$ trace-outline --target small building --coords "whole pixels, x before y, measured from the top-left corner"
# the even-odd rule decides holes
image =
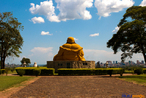
[[[47,68],[54,68],[56,73],[57,71],[58,73],[58,68],[95,68],[95,61],[47,61]]]

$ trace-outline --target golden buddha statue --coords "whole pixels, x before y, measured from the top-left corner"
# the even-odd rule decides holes
[[[76,44],[74,38],[73,37],[69,37],[68,36],[67,43],[61,46],[60,45],[60,49],[57,55],[54,56],[53,61],[67,61],[65,60],[70,61],[85,61],[83,49],[80,45]]]

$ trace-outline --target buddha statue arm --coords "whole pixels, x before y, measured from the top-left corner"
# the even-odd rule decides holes
[[[81,61],[85,61],[83,49],[79,51],[79,57]]]
[[[57,54],[54,56],[53,61],[63,60],[63,54],[64,50],[60,47],[60,49],[58,53],[59,54]]]
[[[60,49],[57,55],[58,56],[62,56],[64,51],[65,50],[60,47]]]

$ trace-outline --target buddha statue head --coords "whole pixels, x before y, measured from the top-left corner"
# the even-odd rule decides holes
[[[72,44],[76,43],[75,42],[74,38],[72,37],[68,37],[67,42],[67,43]]]

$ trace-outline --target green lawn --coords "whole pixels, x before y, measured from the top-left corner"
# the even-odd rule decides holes
[[[0,76],[0,91],[1,91],[10,87],[15,86],[13,85],[18,84],[31,78],[34,78],[32,77],[26,77],[22,76],[24,77],[16,76]]]
[[[143,84],[146,85],[146,74],[140,74],[142,75],[138,75],[126,76],[119,76],[119,78],[124,79],[127,81],[131,82],[135,82],[139,84]]]

